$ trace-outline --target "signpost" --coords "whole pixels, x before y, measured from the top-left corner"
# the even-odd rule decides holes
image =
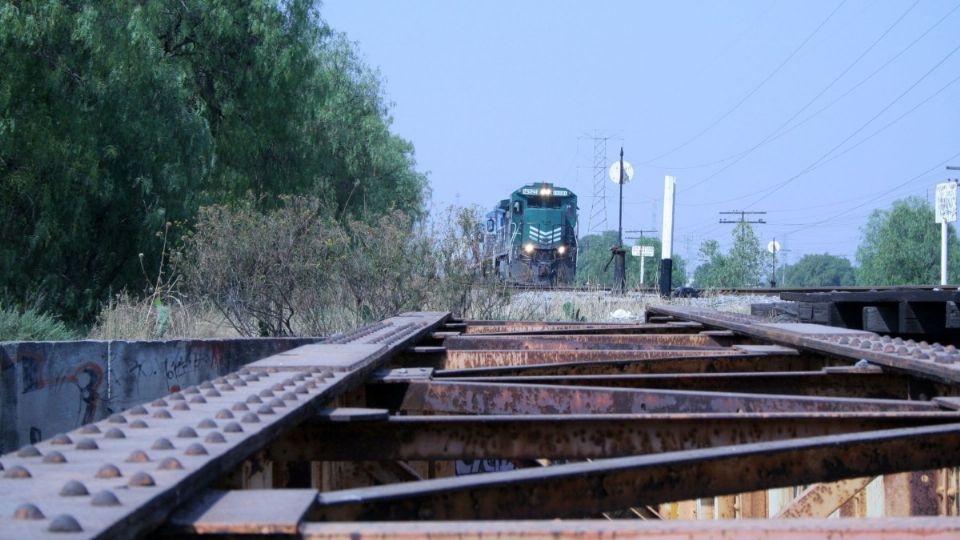
[[[632,256],[636,257],[640,257],[640,286],[643,287],[645,258],[654,256],[654,246],[648,246],[634,245],[631,249]]]
[[[947,256],[948,234],[948,224],[957,220],[957,181],[948,181],[937,185],[936,189],[935,222],[941,224],[941,276],[940,285],[947,285]]]

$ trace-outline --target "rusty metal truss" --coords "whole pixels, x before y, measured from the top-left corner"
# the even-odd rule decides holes
[[[690,308],[652,307],[644,324],[594,324],[455,320],[445,313],[409,313],[251,363],[243,368],[0,457],[0,538],[115,538],[200,536],[322,538],[597,537],[715,539],[960,537],[960,353],[951,346],[886,338],[869,332],[808,324],[787,324]]]

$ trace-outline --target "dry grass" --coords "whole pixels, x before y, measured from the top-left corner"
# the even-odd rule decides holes
[[[579,321],[592,322],[634,322],[643,320],[645,310],[648,305],[678,305],[704,307],[721,311],[739,313],[750,313],[750,304],[777,301],[776,297],[758,296],[709,295],[701,298],[672,298],[666,299],[654,294],[634,292],[621,296],[604,291],[581,292],[561,291],[526,291],[513,294],[509,303],[490,318],[508,320]]]
[[[101,310],[96,324],[89,334],[89,339],[115,340],[137,340],[195,338],[226,338],[239,337],[238,333],[216,309],[204,302],[184,302],[178,299],[167,298],[167,303],[158,305],[150,298],[139,300],[125,293],[119,295]]]

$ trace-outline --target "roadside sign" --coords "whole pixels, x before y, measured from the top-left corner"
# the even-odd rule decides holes
[[[945,182],[937,185],[936,190],[935,219],[935,223],[952,222],[957,221],[957,183],[953,182]]]
[[[650,257],[654,256],[654,246],[646,246],[634,245],[631,249],[632,256],[639,257]]]

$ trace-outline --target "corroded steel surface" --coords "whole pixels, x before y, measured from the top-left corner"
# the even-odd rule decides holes
[[[756,318],[740,315],[723,314],[712,311],[689,308],[658,306],[650,308],[650,312],[663,314],[701,322],[709,326],[716,326],[731,329],[748,336],[779,342],[812,350],[846,357],[866,359],[874,364],[952,384],[960,383],[960,352],[952,345],[945,346],[879,335],[871,332],[844,329],[804,323],[768,323]]]
[[[304,538],[312,540],[368,540],[388,538],[409,539],[428,537],[437,540],[524,538],[528,540],[553,540],[595,538],[628,540],[634,539],[684,540],[804,540],[828,538],[832,540],[901,540],[906,539],[953,540],[960,536],[960,518],[902,518],[896,519],[846,520],[833,519],[770,521],[762,520],[678,521],[607,521],[601,520],[507,521],[338,523],[334,524],[308,523],[302,530]]]
[[[394,416],[385,421],[337,422],[318,421],[306,423],[271,445],[268,450],[271,457],[283,461],[310,460],[328,461],[354,460],[535,459],[550,455],[554,459],[596,459],[725,446],[904,427],[960,422],[960,412],[864,412],[845,413],[641,414],[466,416]]]
[[[806,396],[791,396],[726,392],[582,387],[527,384],[459,382],[412,382],[401,406],[402,410],[438,413],[503,414],[581,414],[640,413],[645,412],[706,413],[834,411],[935,411],[941,408],[932,402],[918,401]]]
[[[865,488],[872,481],[874,477],[862,477],[830,482],[818,483],[810,486],[795,499],[790,505],[779,512],[776,517],[781,518],[828,517],[859,492]]]
[[[676,389],[721,392],[734,392],[876,398],[881,399],[900,399],[910,396],[910,377],[865,369],[858,369],[845,372],[832,373],[823,371],[754,373],[642,374],[600,375],[507,376],[493,377],[448,377],[443,380],[462,382],[532,384],[551,385],[588,386],[620,388]]]
[[[0,457],[0,537],[135,537],[153,532],[170,536],[208,533],[238,536],[284,535],[309,538],[437,536],[573,537],[578,536],[697,538],[845,538],[958,537],[960,505],[949,467],[960,466],[960,353],[937,345],[889,340],[871,333],[811,325],[773,324],[745,316],[682,308],[655,308],[651,324],[599,324],[452,320],[444,313],[408,313],[253,363],[242,370],[124,412],[98,423]],[[765,518],[778,514],[823,515],[850,497],[863,502],[862,482],[830,482],[884,474],[886,516],[942,513],[940,518],[826,521],[708,520],[713,517]],[[763,490],[815,484],[792,503]],[[603,516],[619,522],[575,521]],[[422,521],[408,524],[375,522],[396,519]],[[300,489],[240,491],[251,487]],[[545,521],[438,521],[528,519]],[[669,522],[684,517],[707,521]]]
[[[1,456],[0,501],[0,537],[32,538],[72,531],[79,537],[133,537],[159,526],[172,510],[283,433],[315,415],[318,409],[340,394],[362,382],[364,377],[389,359],[392,349],[413,343],[448,317],[447,313],[406,314],[384,321],[372,332],[358,333],[348,340],[351,345],[314,345],[303,355],[293,351],[254,362],[239,371],[114,415],[108,419]]]
[[[618,458],[511,471],[322,493],[319,498],[319,516],[327,520],[430,519],[494,519],[507,515],[517,518],[576,518],[611,509],[811,483],[929,467],[960,466],[960,453],[949,450],[960,448],[960,423],[938,426],[886,430]]]

